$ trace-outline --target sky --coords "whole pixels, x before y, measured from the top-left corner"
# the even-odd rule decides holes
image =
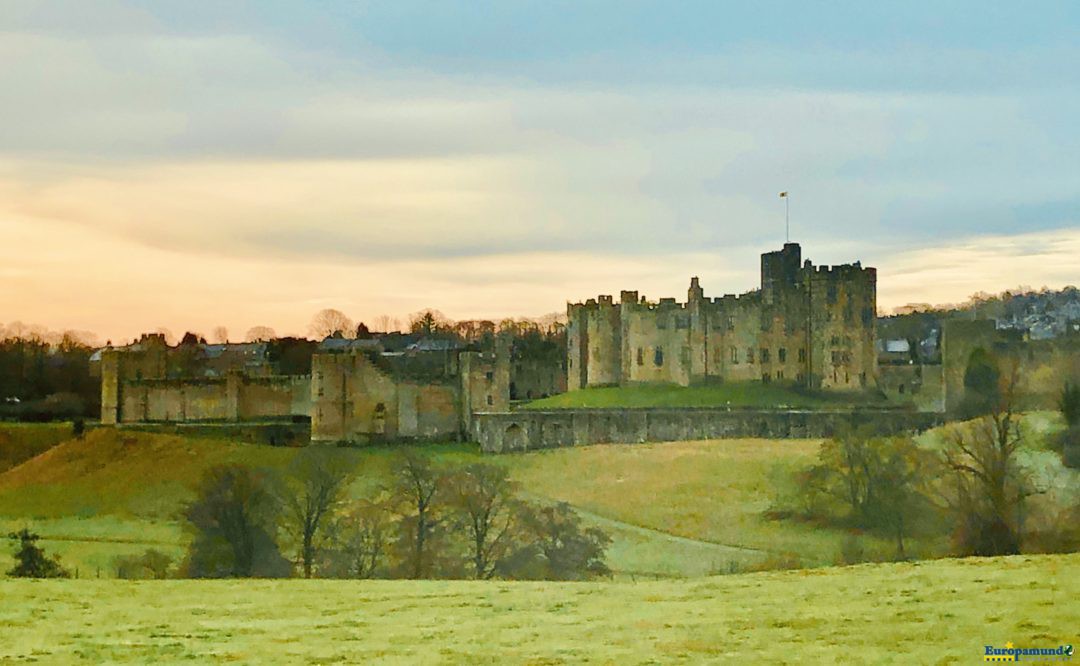
[[[537,316],[565,310],[565,303],[633,288],[650,297],[683,296],[693,274],[711,297],[758,287],[759,253],[778,248],[785,239],[783,190],[789,191],[791,237],[817,265],[861,261],[878,269],[878,306],[960,302],[976,291],[1080,284],[1080,3],[1074,2],[551,2],[33,2],[3,0],[0,14],[0,321],[91,331],[118,343],[161,326],[177,333],[226,327],[235,340],[256,324],[303,335],[314,312],[330,306],[364,322],[434,307],[453,319]]]

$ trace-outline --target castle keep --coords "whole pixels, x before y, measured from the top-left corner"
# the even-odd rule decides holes
[[[623,291],[617,304],[610,295],[568,305],[567,342],[568,389],[648,382],[664,382],[685,385],[715,381],[783,382],[818,389],[859,389],[877,386],[877,361],[875,348],[876,270],[856,263],[834,266],[816,266],[802,259],[798,243],[786,243],[781,250],[761,255],[761,288],[744,294],[707,299],[697,278],[692,278],[685,304],[668,297],[651,303],[634,291]]]

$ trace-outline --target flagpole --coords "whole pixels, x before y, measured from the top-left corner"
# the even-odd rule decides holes
[[[789,211],[789,194],[786,190],[782,192],[778,195],[785,200],[785,244],[790,243],[790,234]]]

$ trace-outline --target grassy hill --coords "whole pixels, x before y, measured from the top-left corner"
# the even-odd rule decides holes
[[[484,456],[467,443],[427,446],[438,463],[483,460],[506,466],[531,501],[568,501],[591,523],[614,536],[607,560],[620,579],[699,576],[745,570],[783,560],[813,567],[839,563],[845,542],[855,539],[868,559],[890,560],[895,548],[891,540],[793,520],[771,520],[767,513],[778,494],[790,494],[790,474],[814,461],[820,440],[737,439],[709,441],[575,447],[501,456]],[[0,534],[28,525],[45,537],[44,546],[83,576],[110,576],[114,557],[155,548],[180,559],[188,541],[179,515],[203,472],[215,464],[234,463],[283,470],[300,450],[235,443],[223,440],[102,428],[55,446],[0,475]],[[1060,427],[1058,416],[1040,412],[1024,420],[1031,444],[1020,456],[1045,491],[1030,501],[1070,507],[1080,500],[1080,472],[1063,468],[1057,453],[1042,448],[1042,439]],[[331,450],[356,470],[349,489],[352,497],[364,497],[388,482],[395,446]],[[914,557],[939,557],[949,550],[944,534],[908,539],[907,552]],[[936,447],[941,434],[933,431],[919,436],[923,446]],[[0,573],[9,566],[0,547]]]
[[[429,448],[439,462],[484,460],[507,466],[526,497],[538,501],[567,501],[615,538],[608,555],[609,563],[621,577],[696,576],[742,569],[794,552],[804,564],[815,566],[837,562],[845,531],[767,519],[764,515],[787,471],[810,462],[818,447],[818,440],[745,440],[580,447],[508,456],[482,456],[472,445],[442,445]],[[155,548],[179,558],[187,542],[178,514],[204,471],[214,465],[229,462],[283,470],[299,450],[124,430],[98,429],[79,440],[69,440],[0,476],[0,531],[29,525],[45,537],[44,546],[84,576],[110,575],[113,557]],[[332,450],[357,469],[349,491],[359,498],[387,483],[395,447]],[[872,557],[887,558],[893,548],[888,541],[863,536],[864,547]],[[942,552],[941,544],[927,544],[926,553]]]
[[[63,422],[38,424],[26,423],[0,423],[0,473],[12,468],[34,457],[59,443],[72,437],[72,424]]]
[[[730,382],[686,387],[673,384],[645,384],[629,386],[597,387],[567,392],[524,404],[521,408],[538,410],[585,408],[709,407],[815,408],[848,406],[852,404],[877,403],[874,397],[858,393],[810,393],[779,384],[763,384],[759,382]]]
[[[704,663],[742,659],[754,663],[980,663],[985,646],[1053,647],[1075,642],[1080,619],[1080,554],[886,564],[637,583],[536,583],[433,581],[0,581],[0,624],[9,630],[0,645],[0,661],[113,662],[237,661],[244,663],[406,662],[411,663]]]

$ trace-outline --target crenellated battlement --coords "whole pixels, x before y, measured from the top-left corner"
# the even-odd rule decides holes
[[[691,278],[685,303],[668,296],[651,303],[636,290],[622,290],[617,309],[611,296],[606,295],[568,306],[568,352],[569,388],[651,381],[685,384],[712,379],[740,381],[779,381],[821,388],[856,389],[876,385],[876,355],[873,351],[873,315],[876,310],[876,270],[857,261],[847,264],[815,266],[809,259],[803,261],[798,243],[786,243],[781,250],[761,254],[761,287],[741,294],[707,298],[698,277]],[[841,350],[832,349],[831,342],[838,339],[855,341]]]

